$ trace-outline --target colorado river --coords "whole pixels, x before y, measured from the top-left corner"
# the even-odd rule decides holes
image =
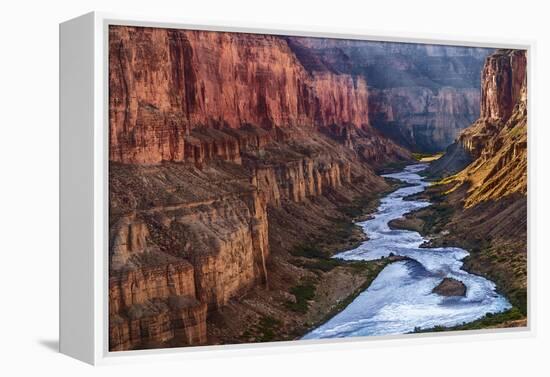
[[[461,269],[463,263],[462,259],[469,253],[461,248],[450,247],[434,248],[420,248],[426,239],[414,231],[389,229],[389,222],[417,209],[429,206],[429,202],[421,200],[403,200],[408,196],[423,191],[428,184],[418,173],[427,167],[426,163],[406,166],[402,172],[384,175],[411,184],[393,192],[381,199],[381,203],[377,211],[371,219],[358,223],[367,235],[369,239],[356,248],[338,254],[333,257],[348,260],[374,260],[394,254],[409,257],[409,260],[395,262],[387,266],[366,290],[341,312],[325,323],[305,335],[302,339],[335,338],[344,337],[401,334],[412,332],[417,328],[431,328],[435,326],[452,326],[473,321],[482,317],[487,313],[497,313],[511,308],[510,303],[496,291],[494,283],[482,277],[471,274]],[[446,277],[451,277],[464,283],[466,287],[466,296],[443,297],[431,291]]]

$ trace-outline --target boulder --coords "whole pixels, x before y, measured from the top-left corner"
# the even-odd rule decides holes
[[[449,278],[447,277],[442,280],[439,285],[434,288],[432,292],[444,296],[466,296],[466,286],[460,281],[453,278]]]

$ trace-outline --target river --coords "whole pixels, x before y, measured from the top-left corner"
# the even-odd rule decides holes
[[[401,188],[383,197],[377,211],[370,220],[358,223],[363,229],[369,239],[356,248],[335,255],[334,257],[346,260],[374,260],[394,254],[409,257],[410,259],[392,263],[383,269],[371,285],[341,312],[317,328],[306,334],[303,339],[337,338],[344,337],[385,335],[410,333],[417,328],[427,329],[436,326],[452,326],[473,321],[482,317],[487,313],[498,313],[512,307],[503,295],[498,294],[494,283],[482,277],[471,274],[461,269],[463,264],[462,259],[469,254],[466,250],[454,247],[428,248],[419,247],[427,240],[415,231],[390,229],[388,223],[410,212],[431,205],[427,200],[403,200],[407,196],[422,192],[428,184],[418,173],[427,167],[427,164],[408,165],[403,171],[383,176],[406,182],[409,186]],[[443,297],[431,291],[446,277],[451,277],[461,281],[467,286],[466,296]]]

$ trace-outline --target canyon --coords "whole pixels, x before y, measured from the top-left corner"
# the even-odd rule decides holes
[[[482,103],[480,119],[461,133],[458,141],[475,161],[461,172],[457,179],[461,182],[467,182],[471,185],[465,205],[469,207],[484,201],[495,200],[517,193],[523,196],[527,193],[527,64],[525,51],[498,51],[490,56],[483,71]]]
[[[290,46],[307,69],[312,72],[328,72],[353,75],[365,78],[369,85],[369,123],[384,134],[400,144],[415,152],[431,153],[441,151],[451,144],[461,131],[478,118],[480,113],[480,73],[486,57],[491,53],[491,49],[405,43],[397,43],[370,41],[290,37]]]
[[[403,259],[392,255],[382,260],[357,262],[337,261],[330,257],[337,251],[349,249],[364,241],[366,235],[352,222],[364,218],[376,208],[379,198],[400,185],[377,174],[389,166],[403,166],[413,161],[410,151],[443,150],[466,125],[481,117],[452,144],[458,153],[474,163],[454,177],[455,186],[446,183],[450,197],[467,194],[466,212],[507,195],[524,195],[521,180],[502,189],[499,171],[518,161],[506,175],[522,173],[523,134],[514,127],[527,113],[516,103],[524,101],[521,54],[500,52],[490,55],[484,68],[481,97],[477,83],[487,49],[337,41],[281,36],[122,26],[109,27],[109,347],[110,351],[295,339],[339,310],[354,296],[363,291],[388,264]],[[515,55],[505,65],[499,56]],[[381,72],[392,61],[387,74]],[[507,66],[512,73],[502,73]]]
[[[436,184],[429,188],[425,197],[437,203],[431,208],[425,209],[409,216],[398,226],[407,228],[412,226],[431,237],[430,245],[455,245],[469,249],[472,254],[465,260],[465,268],[474,273],[490,277],[509,298],[511,302],[523,315],[522,321],[525,325],[528,304],[527,295],[527,61],[526,50],[497,50],[487,58],[482,73],[481,117],[459,135],[455,143],[448,148],[447,153],[428,168],[426,175],[436,180]]]
[[[284,39],[274,36],[247,34],[221,33],[145,28],[115,28],[110,31],[110,97],[109,106],[110,128],[110,160],[125,163],[157,163],[163,161],[201,161],[205,154],[228,160],[238,157],[243,146],[260,147],[271,139],[282,140],[286,131],[297,127],[333,130],[345,135],[349,127],[371,134],[372,148],[377,148],[376,140],[380,139],[368,124],[367,85],[363,78],[349,75],[328,73],[310,74],[299,62]],[[405,153],[395,146],[375,154]],[[244,132],[239,131],[246,125],[256,126]]]
[[[368,94],[365,79],[343,74],[310,74],[299,62],[284,39],[270,36],[111,26],[109,64],[110,165],[109,184],[110,222],[110,276],[109,280],[110,350],[119,350],[206,344],[229,341],[216,333],[215,321],[235,301],[258,290],[277,293],[287,289],[302,275],[316,275],[309,270],[282,280],[285,268],[298,268],[290,263],[289,251],[311,235],[321,236],[333,222],[343,222],[342,206],[352,206],[358,200],[375,195],[390,186],[372,170],[387,163],[411,160],[408,152],[368,125]],[[319,225],[312,228],[305,218],[307,211],[321,211]],[[335,243],[357,231],[346,228]],[[294,237],[284,235],[301,229],[302,233]],[[271,261],[279,257],[286,259],[276,266]],[[342,274],[349,274],[349,268],[341,267]]]
[[[459,247],[442,245],[434,247],[426,244],[431,240],[415,230],[396,229],[392,224],[397,220],[420,209],[428,209],[433,205],[422,197],[414,198],[410,197],[423,193],[430,184],[420,174],[428,164],[410,164],[400,171],[383,176],[404,181],[405,185],[383,197],[376,211],[367,220],[358,222],[369,238],[357,246],[334,255],[336,259],[348,261],[375,261],[397,256],[404,259],[392,263],[383,269],[372,283],[352,302],[332,318],[307,333],[302,339],[320,339],[365,336],[396,335],[427,330],[438,326],[451,327],[478,320],[488,313],[497,315],[512,308],[507,299],[497,292],[495,284],[488,279],[478,275],[469,273],[463,269],[463,262],[470,252]]]

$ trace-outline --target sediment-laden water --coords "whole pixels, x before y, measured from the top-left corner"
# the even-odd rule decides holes
[[[435,326],[451,326],[473,321],[489,313],[501,312],[510,308],[510,303],[502,296],[496,292],[494,283],[482,277],[470,274],[461,269],[463,259],[469,253],[461,248],[450,247],[434,248],[420,248],[426,239],[417,232],[405,230],[391,230],[387,222],[401,217],[407,213],[431,204],[425,200],[403,200],[408,196],[423,191],[428,184],[417,173],[426,168],[427,164],[414,164],[406,167],[402,172],[385,175],[405,182],[412,186],[398,189],[383,198],[377,211],[371,219],[358,223],[367,235],[369,239],[356,248],[338,254],[333,257],[348,260],[374,260],[394,254],[408,257],[411,259],[393,263],[387,266],[366,290],[341,312],[319,327],[306,334],[303,339],[331,338],[409,333],[417,328],[431,328]],[[446,276],[462,281],[467,289],[465,297],[445,297],[432,293],[433,288],[437,286]]]

